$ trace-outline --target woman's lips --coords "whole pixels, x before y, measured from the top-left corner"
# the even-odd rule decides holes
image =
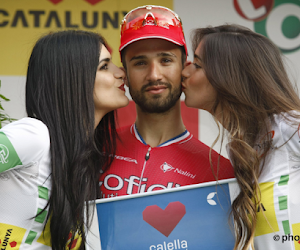
[[[125,88],[123,83],[119,88],[120,89],[124,91],[125,91]]]

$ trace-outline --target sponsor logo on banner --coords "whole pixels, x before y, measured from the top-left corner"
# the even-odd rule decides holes
[[[248,20],[255,21],[259,21],[267,17],[267,16],[270,12],[272,9],[274,4],[274,0],[234,0],[234,6],[239,15]]]
[[[259,33],[267,37],[274,42],[283,53],[290,53],[300,49],[300,0],[234,0],[234,6],[238,14],[245,19],[254,21],[254,28],[255,32]]]
[[[30,0],[14,1],[0,0],[0,38],[1,57],[0,68],[0,75],[7,75],[11,76],[26,75],[26,68],[25,66],[28,62],[30,52],[37,39],[48,32],[70,29],[77,29],[86,30],[99,33],[104,36],[109,44],[109,51],[114,51],[112,54],[112,61],[121,67],[118,49],[120,42],[120,35],[119,26],[125,14],[130,10],[140,5],[150,4],[145,0],[133,0],[129,1],[111,0]],[[173,0],[161,0],[159,4],[171,8],[173,7]],[[156,0],[152,4],[158,4]]]
[[[144,209],[143,214],[143,220],[146,222],[158,231],[167,237],[168,237],[178,224],[184,216],[186,214],[186,210],[185,205],[178,201],[174,202],[172,202],[168,204],[166,208],[164,210],[159,207],[160,206],[154,205],[148,206]]]
[[[143,215],[143,220],[162,234],[167,237],[169,236],[186,214],[186,209],[185,205],[178,201],[170,202],[164,210],[156,205],[147,206],[142,213]],[[188,242],[185,240],[176,239],[169,242],[165,241],[159,244],[154,244],[149,246],[149,250],[164,249],[162,250],[177,249],[188,249]]]
[[[216,192],[212,192],[208,194],[207,199],[208,204],[213,205],[213,206],[218,204],[215,202],[217,201],[213,200],[214,196],[218,193]]]
[[[12,11],[5,9],[0,8],[0,28],[49,28],[68,28],[79,29],[77,28],[91,29],[98,28],[107,29],[111,27],[114,29],[118,30],[120,21],[127,12],[125,11],[116,11],[111,14],[107,11],[93,11],[93,12],[81,10],[74,11],[70,10],[60,11],[62,10],[39,10],[31,9],[27,11],[25,10],[18,10]]]
[[[23,0],[13,4],[13,1],[0,0],[0,35],[2,38],[0,42],[1,54],[0,71],[0,75],[7,75],[11,76],[26,75],[26,69],[25,65],[28,63],[29,55],[36,41],[42,36],[50,32],[71,29],[75,29],[86,30],[99,33],[104,36],[108,43],[111,51],[113,51],[112,56],[112,61],[121,67],[118,49],[120,42],[120,35],[119,26],[125,14],[131,9],[138,5],[139,0],[133,0],[125,4],[117,0],[42,0],[38,1],[32,0]],[[171,0],[163,0],[163,4],[168,7],[171,7]],[[146,5],[146,0],[140,0],[141,4]]]

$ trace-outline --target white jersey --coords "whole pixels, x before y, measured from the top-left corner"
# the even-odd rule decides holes
[[[292,125],[284,119],[282,115],[274,115],[275,121],[270,132],[272,139],[271,151],[267,156],[263,171],[258,181],[261,189],[261,197],[262,209],[257,209],[257,224],[255,234],[254,242],[256,250],[300,250],[300,159],[300,133],[299,128],[300,120],[296,125]],[[260,148],[264,147],[264,137],[263,135],[255,147],[259,151]]]
[[[44,234],[42,233],[47,215],[47,210],[38,215],[48,202],[51,189],[50,172],[50,140],[47,127],[40,121],[32,118],[24,118],[20,120],[4,126],[0,131],[0,249],[11,249],[15,250],[32,249],[51,249],[49,232],[47,229]]]

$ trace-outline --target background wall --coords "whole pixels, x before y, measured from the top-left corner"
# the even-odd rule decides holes
[[[25,77],[27,64],[30,53],[35,41],[42,35],[50,31],[68,29],[72,28],[89,30],[99,32],[106,37],[113,52],[113,62],[121,66],[118,53],[119,39],[119,25],[125,13],[138,6],[152,4],[166,6],[178,13],[182,20],[189,49],[189,60],[193,60],[190,42],[191,31],[195,28],[211,25],[220,25],[226,23],[236,23],[247,27],[270,38],[284,53],[291,78],[298,87],[300,83],[299,75],[300,69],[300,0],[294,0],[158,0],[69,0],[0,0],[0,78],[2,82],[1,93],[12,100],[2,105],[10,116],[18,119],[26,116],[25,107]],[[202,141],[210,146],[216,137],[218,129],[208,112],[187,108],[184,104],[182,95],[182,105],[184,122],[189,130]],[[129,124],[135,120],[135,104],[131,102],[129,106],[118,111],[120,125]],[[228,156],[223,148],[222,154]]]

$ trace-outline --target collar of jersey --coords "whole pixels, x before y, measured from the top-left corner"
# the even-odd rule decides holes
[[[188,138],[190,135],[189,131],[185,130],[184,132],[165,142],[157,146],[158,147],[162,147],[170,145],[176,143],[180,142]],[[131,127],[131,132],[134,136],[135,134],[136,139],[143,143],[144,145],[148,145],[144,140],[140,134],[139,133],[137,129],[135,124],[134,123]]]

